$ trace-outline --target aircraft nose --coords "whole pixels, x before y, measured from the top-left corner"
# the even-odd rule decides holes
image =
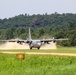
[[[42,44],[40,43],[36,43],[40,46]]]

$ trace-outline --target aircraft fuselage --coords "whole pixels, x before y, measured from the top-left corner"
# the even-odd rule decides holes
[[[41,48],[42,42],[38,40],[32,40],[30,44],[29,43],[30,49],[34,48],[38,48],[39,50],[40,46]]]

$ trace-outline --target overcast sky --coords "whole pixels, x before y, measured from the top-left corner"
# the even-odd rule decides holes
[[[17,15],[24,14],[26,13],[31,15],[34,14],[43,14],[47,13],[50,14],[56,12],[61,13],[59,14],[64,13],[76,13],[76,0],[0,0],[0,19],[6,18],[13,17]]]

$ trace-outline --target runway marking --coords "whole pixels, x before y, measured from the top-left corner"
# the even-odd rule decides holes
[[[0,54],[21,54],[34,55],[47,55],[60,56],[76,56],[76,53],[48,53],[42,52],[44,53],[40,52],[2,52],[4,51],[0,52]]]

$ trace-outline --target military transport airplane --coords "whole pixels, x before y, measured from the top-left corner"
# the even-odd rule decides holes
[[[31,38],[31,34],[30,29],[29,27],[29,32],[28,39],[26,40],[9,40],[9,42],[16,42],[20,44],[24,43],[28,43],[30,48],[30,49],[35,48],[40,49],[41,46],[46,43],[49,44],[49,42],[54,42],[54,43],[58,40],[69,40],[67,39],[53,39],[55,38],[51,39],[46,39],[38,40],[34,40]]]
[[[41,46],[46,43],[49,44],[49,42],[54,42],[54,43],[58,40],[69,40],[67,39],[53,39],[55,38],[51,39],[46,39],[38,40],[34,40],[31,38],[31,34],[30,29],[29,27],[29,32],[28,39],[26,40],[1,40],[3,41],[16,42],[22,45],[24,43],[30,44],[29,45],[30,49],[35,48],[40,49]]]

